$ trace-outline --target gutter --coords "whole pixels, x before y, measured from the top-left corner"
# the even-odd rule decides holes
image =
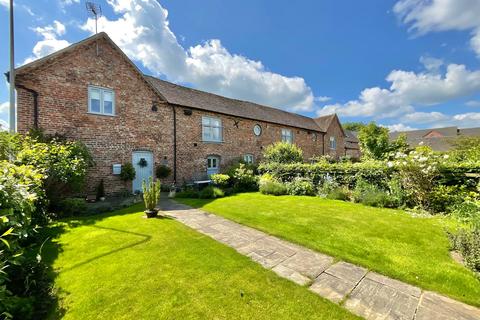
[[[38,100],[39,93],[36,91],[30,88],[25,87],[25,86],[17,84],[15,84],[15,88],[19,88],[27,91],[33,95],[34,113],[33,117],[34,115],[33,124],[35,129],[38,129],[38,125],[39,121],[38,122],[39,117],[39,113]],[[10,83],[10,73],[6,71],[5,75],[8,82]]]
[[[173,146],[174,150],[173,151],[173,167],[174,183],[176,186],[177,174],[177,137],[176,118],[176,109],[175,105],[172,105],[173,115]]]

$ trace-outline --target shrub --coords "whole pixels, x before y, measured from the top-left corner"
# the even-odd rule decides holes
[[[59,217],[78,216],[87,214],[87,205],[85,199],[79,198],[67,198],[60,201],[58,207],[58,211]]]
[[[88,169],[93,163],[91,156],[85,145],[79,142],[70,141],[53,138],[46,142],[40,142],[27,135],[21,139],[20,149],[17,153],[15,162],[30,165],[34,167],[39,171],[44,174],[45,179],[43,184],[47,198],[52,202],[62,198],[70,192],[78,192],[83,186]]]
[[[340,200],[345,201],[349,199],[349,191],[347,188],[343,187],[338,187],[329,191],[327,195],[326,196],[327,199],[338,200]]]
[[[396,175],[395,175],[388,181],[387,185],[390,197],[389,200],[390,200],[390,204],[392,208],[397,208],[401,207],[405,205],[407,199],[406,198],[405,191],[402,186],[400,178]]]
[[[242,162],[234,173],[233,178],[234,184],[234,188],[236,192],[254,191],[258,190],[257,178],[254,174],[254,172],[252,169],[248,169]]]
[[[315,193],[315,189],[313,184],[312,181],[304,178],[297,178],[292,181],[286,184],[286,186],[288,194],[293,195],[298,195],[313,196]]]
[[[212,174],[210,177],[214,184],[221,187],[225,187],[228,185],[230,178],[230,176],[225,174]]]
[[[470,230],[466,229],[462,229],[455,235],[450,235],[450,239],[452,243],[452,247],[460,252],[465,260],[465,264],[475,272],[480,273],[480,227],[478,226]]]
[[[323,183],[318,186],[317,195],[323,198],[327,198],[330,193],[335,190],[339,188],[339,187],[338,183],[329,177],[327,175],[323,181]]]
[[[287,194],[287,187],[282,183],[269,174],[265,174],[260,177],[259,182],[259,189],[262,194],[267,194],[279,196],[279,195],[283,195]]]
[[[135,168],[133,166],[130,162],[126,162],[128,163],[123,164],[121,170],[120,177],[122,181],[126,182],[134,180],[136,176]]]
[[[0,294],[0,311],[2,317],[20,319],[37,319],[45,317],[47,309],[51,306],[54,299],[51,290],[51,283],[45,272],[46,267],[42,261],[41,256],[34,248],[38,235],[38,227],[33,218],[35,213],[42,214],[43,210],[37,206],[42,204],[41,199],[44,195],[41,188],[45,177],[31,166],[14,164],[6,161],[0,161]],[[25,253],[33,253],[33,258]]]
[[[390,207],[394,206],[392,200],[390,196],[386,191],[371,183],[363,179],[359,179],[353,192],[353,199],[357,202],[359,202],[365,205],[376,207]]]
[[[176,198],[198,198],[199,196],[199,192],[195,190],[183,190],[185,191],[177,192],[175,195]]]
[[[457,186],[453,186],[437,185],[431,191],[428,196],[428,204],[431,212],[436,213],[448,213],[452,211],[454,207],[463,202],[463,198],[465,194],[461,187]]]
[[[302,150],[295,145],[290,143],[284,142],[278,142],[274,144],[267,147],[263,155],[265,163],[266,162],[281,163],[285,164],[290,163],[296,163],[303,162],[303,154]]]
[[[204,199],[212,199],[217,198],[224,197],[224,193],[220,188],[211,186],[209,186],[200,191],[199,196],[199,198]]]
[[[171,169],[168,167],[164,165],[158,165],[155,172],[158,179],[163,179],[168,177],[171,173]]]
[[[160,198],[161,184],[159,180],[153,181],[152,177],[150,177],[148,181],[143,180],[142,185],[143,194],[143,198],[145,205],[146,209],[150,211],[153,211],[156,207]]]
[[[467,200],[462,202],[458,203],[454,206],[451,214],[455,218],[463,223],[471,224],[475,227],[480,228],[480,202],[471,200]]]

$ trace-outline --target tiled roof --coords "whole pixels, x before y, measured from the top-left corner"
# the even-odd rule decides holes
[[[279,109],[245,101],[233,99],[202,91],[197,90],[175,84],[150,76],[145,76],[155,89],[170,103],[177,105],[240,117],[300,128],[314,131],[325,132],[324,128],[319,126],[316,119],[311,118],[297,114],[284,111]]]

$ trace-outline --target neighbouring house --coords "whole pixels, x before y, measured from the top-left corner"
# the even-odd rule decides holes
[[[450,151],[453,147],[453,142],[460,137],[465,136],[473,136],[480,137],[480,127],[460,129],[455,126],[450,127],[434,128],[429,129],[395,132],[390,133],[390,139],[393,140],[402,134],[406,135],[407,141],[410,147],[415,147],[421,145],[425,145],[431,147],[435,151]]]
[[[350,143],[336,115],[312,118],[249,102],[232,99],[178,85],[143,74],[118,46],[104,33],[100,33],[64,49],[20,67],[16,71],[18,133],[26,133],[33,128],[40,128],[48,134],[59,134],[84,142],[92,153],[96,165],[90,170],[86,192],[91,192],[103,178],[107,194],[122,192],[125,188],[118,175],[123,164],[131,162],[136,170],[136,178],[128,188],[134,191],[141,189],[141,181],[154,174],[155,166],[164,165],[172,169],[172,174],[165,182],[174,182],[180,185],[185,182],[206,178],[209,174],[220,172],[231,163],[239,159],[252,163],[259,161],[266,146],[281,140],[297,144],[303,151],[306,158],[323,155],[338,157],[351,153]]]
[[[361,154],[358,137],[357,138],[358,132],[348,130],[344,130],[345,132],[345,155],[351,158],[358,159],[360,158]]]

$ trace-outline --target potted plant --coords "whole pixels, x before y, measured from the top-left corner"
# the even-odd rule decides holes
[[[158,213],[158,209],[156,207],[160,198],[161,185],[159,180],[153,181],[152,177],[150,177],[147,183],[144,179],[142,185],[143,193],[143,197],[146,209],[145,212],[147,218],[151,218],[156,217]]]
[[[97,200],[104,201],[105,201],[105,194],[104,185],[104,181],[102,178],[101,180],[98,186],[97,185],[96,196]]]
[[[125,182],[125,186],[128,190],[127,186],[127,183],[135,179],[136,173],[135,169],[132,164],[127,162],[128,163],[123,164],[121,170],[120,175],[120,179]]]

